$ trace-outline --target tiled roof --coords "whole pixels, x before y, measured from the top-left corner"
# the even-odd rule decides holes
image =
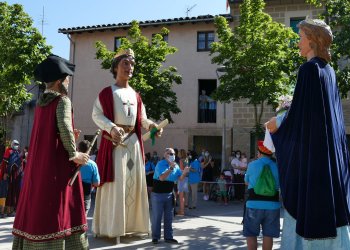
[[[213,22],[215,16],[211,15],[202,15],[195,17],[184,17],[169,19],[164,19],[144,21],[139,22],[140,27],[165,25],[178,24],[192,23],[207,22],[205,23]],[[100,25],[86,26],[67,28],[62,28],[58,29],[58,32],[63,34],[87,32],[102,31],[120,29],[125,29],[131,27],[131,22],[129,23],[107,24]],[[232,21],[233,17],[229,14],[221,14],[220,16],[224,16],[227,20]]]

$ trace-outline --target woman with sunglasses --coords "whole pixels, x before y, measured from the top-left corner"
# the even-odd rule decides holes
[[[165,148],[164,159],[158,162],[156,166],[153,178],[153,188],[151,196],[152,208],[152,241],[154,244],[158,244],[161,235],[161,221],[164,213],[164,236],[165,242],[170,243],[179,243],[173,237],[172,221],[174,205],[173,202],[174,197],[173,194],[174,183],[178,180],[185,180],[186,175],[189,171],[189,167],[185,167],[183,171],[181,171],[180,167],[176,164],[175,159],[175,152],[173,148]]]

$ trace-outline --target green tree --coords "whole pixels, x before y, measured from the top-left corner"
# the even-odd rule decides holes
[[[131,27],[128,32],[128,38],[122,38],[121,46],[117,52],[122,49],[131,48],[134,50],[136,64],[133,77],[130,81],[130,85],[141,94],[144,103],[146,108],[147,114],[151,119],[160,120],[166,118],[172,121],[171,114],[178,114],[180,110],[177,105],[177,98],[175,92],[171,91],[174,83],[181,84],[182,78],[177,72],[176,68],[172,66],[166,67],[163,66],[167,56],[173,54],[178,50],[170,45],[162,38],[169,33],[169,29],[163,28],[160,33],[153,36],[151,42],[146,37],[142,35],[137,21],[133,21]],[[97,49],[96,58],[102,60],[101,64],[103,69],[110,69],[112,59],[116,52],[108,50],[105,44],[99,41],[95,43]]]
[[[295,81],[295,75],[300,59],[297,47],[295,43],[297,36],[292,30],[279,23],[273,21],[269,15],[263,12],[265,4],[263,0],[245,0],[241,5],[240,24],[232,30],[229,26],[225,18],[219,16],[215,18],[215,24],[217,31],[219,41],[213,43],[211,53],[214,55],[211,62],[225,66],[227,72],[220,77],[220,84],[214,94],[214,99],[224,102],[234,101],[243,98],[248,99],[248,103],[253,105],[255,110],[254,114],[256,132],[261,132],[261,120],[264,110],[264,105],[269,104],[276,107],[279,96],[290,93],[293,88]]]
[[[33,21],[24,11],[22,5],[17,4],[9,5],[5,2],[0,2],[0,138],[0,144],[4,145],[8,128],[8,123],[15,112],[19,110],[24,103],[30,99],[31,95],[27,93],[26,86],[30,84],[33,77],[33,73],[35,66],[49,54],[50,47],[45,45],[45,41],[37,29],[33,27]]]
[[[350,58],[350,0],[307,0],[307,2],[315,5],[324,7],[325,11],[321,16],[330,26],[333,32],[334,39],[331,51],[332,53],[332,63],[337,75],[337,79],[339,87],[339,90],[343,98],[345,98],[350,90],[350,66],[349,62]]]

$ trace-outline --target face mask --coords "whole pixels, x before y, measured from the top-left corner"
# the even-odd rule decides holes
[[[26,152],[25,155],[26,158],[28,156],[28,152]]]
[[[203,157],[205,154],[205,152],[202,152]]]
[[[192,159],[192,156],[190,155],[187,157],[190,159]]]
[[[18,145],[14,145],[13,148],[14,150],[18,150],[19,148],[19,146]]]
[[[206,151],[205,156],[208,157],[209,155],[208,151],[207,153]]]
[[[236,154],[236,158],[240,158],[240,155],[238,154]]]
[[[169,154],[168,159],[170,162],[174,162],[175,160],[175,155],[170,155]]]

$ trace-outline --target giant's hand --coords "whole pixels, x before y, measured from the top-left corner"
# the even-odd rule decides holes
[[[72,159],[74,162],[80,165],[84,165],[87,164],[87,163],[89,159],[89,155],[85,153],[77,152],[76,156]]]
[[[161,136],[163,132],[163,128],[162,128],[158,130],[156,134],[156,137],[161,137]],[[158,125],[154,123],[155,124],[151,124],[149,127],[150,132],[152,129],[157,127]]]
[[[119,144],[120,140],[121,142],[122,137],[125,133],[125,131],[121,128],[117,126],[116,126],[112,128],[110,134],[114,143]]]
[[[276,132],[278,128],[277,127],[276,117],[272,117],[269,121],[265,123],[265,127],[269,130],[270,133],[272,133]]]

